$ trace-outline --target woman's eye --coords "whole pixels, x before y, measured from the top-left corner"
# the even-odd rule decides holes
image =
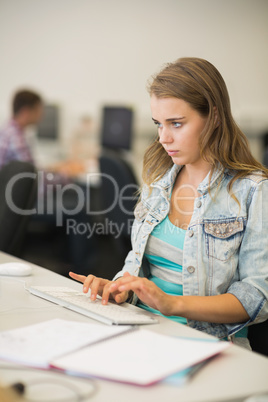
[[[162,124],[156,121],[154,123],[158,128],[162,128]]]
[[[181,126],[182,124],[178,122],[173,122],[173,126],[176,128],[182,127]]]

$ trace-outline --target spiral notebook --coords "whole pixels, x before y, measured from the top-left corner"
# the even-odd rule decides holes
[[[0,333],[0,358],[36,367],[57,369],[73,375],[94,377],[144,386],[153,384],[173,374],[202,362],[223,351],[230,345],[226,342],[178,338],[160,334],[138,327],[111,327],[100,325],[59,320],[52,320],[40,324]]]

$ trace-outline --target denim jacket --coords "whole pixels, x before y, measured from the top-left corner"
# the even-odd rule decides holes
[[[190,320],[186,320],[189,326],[221,338],[233,335],[247,325],[263,321],[268,318],[268,180],[260,174],[252,175],[235,181],[232,190],[238,200],[239,204],[229,195],[227,188],[228,184],[233,177],[230,171],[218,168],[213,174],[209,183],[209,174],[200,184],[197,190],[201,195],[195,201],[193,214],[185,236],[182,273],[183,281],[183,295],[194,295],[205,296],[231,293],[237,297],[251,318],[246,323],[226,324],[220,324]],[[176,177],[182,166],[174,165],[165,175],[162,179],[152,184],[150,194],[148,186],[143,187],[140,200],[135,209],[135,218],[132,229],[132,249],[127,256],[123,269],[115,275],[114,280],[120,277],[126,271],[133,275],[148,277],[149,271],[144,255],[146,244],[150,234],[156,225],[160,223],[168,214],[170,206],[170,196]],[[134,294],[131,304],[136,304],[138,297]]]

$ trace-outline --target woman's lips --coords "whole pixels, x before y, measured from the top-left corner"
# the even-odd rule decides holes
[[[169,156],[174,156],[179,152],[176,150],[177,151],[173,150],[169,150],[171,151],[167,151],[167,152]]]

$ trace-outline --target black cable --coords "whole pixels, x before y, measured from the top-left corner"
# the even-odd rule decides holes
[[[89,392],[85,393],[80,393],[79,388],[75,385],[70,383],[65,380],[49,378],[41,378],[28,382],[17,382],[10,385],[9,387],[19,395],[24,397],[24,400],[31,402],[51,402],[51,394],[48,398],[50,399],[37,399],[27,396],[27,393],[30,388],[34,386],[38,386],[44,384],[51,384],[58,385],[64,388],[73,393],[73,397],[53,399],[53,402],[73,402],[75,401],[80,402],[87,398],[92,397],[97,391],[97,386],[96,382],[92,379],[88,379],[92,388]],[[35,369],[33,368],[13,366],[8,365],[6,366],[0,366],[0,369],[21,370],[28,370],[35,371]],[[63,373],[56,373],[59,374],[65,374]]]
[[[85,398],[89,398],[93,396],[97,391],[97,387],[95,383],[91,381],[92,388],[89,392],[85,393],[80,393],[79,388],[73,384],[67,383],[67,381],[48,379],[37,379],[37,380],[29,382],[24,383],[20,382],[15,383],[10,386],[13,390],[24,397],[24,400],[31,402],[51,402],[51,395],[48,396],[48,398],[40,399],[32,398],[29,396],[27,394],[30,388],[34,386],[39,386],[42,384],[50,385],[52,384],[57,385],[71,392],[74,396],[67,397],[61,398],[63,397],[55,398],[54,397],[53,402],[75,402],[73,401],[82,402]]]
[[[19,382],[15,383],[13,383],[10,387],[14,392],[20,395],[23,395],[25,391],[25,385],[23,383]]]
[[[47,384],[47,385],[51,384],[58,385],[64,388],[73,393],[73,397],[67,397],[69,398],[64,397],[64,399],[60,398],[53,398],[53,402],[71,402],[75,401],[80,402],[87,398],[92,397],[95,393],[97,389],[96,385],[93,381],[91,382],[92,388],[90,391],[84,394],[80,393],[79,388],[73,384],[68,383],[64,380],[55,379],[57,380],[49,379],[39,379],[23,384],[25,388],[24,397],[26,401],[33,402],[51,402],[51,394],[48,398],[42,399],[39,398],[37,399],[27,396],[27,392],[30,388],[34,386],[38,386],[42,384]]]

